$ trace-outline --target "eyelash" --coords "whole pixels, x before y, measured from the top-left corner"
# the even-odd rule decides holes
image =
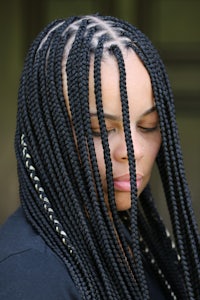
[[[151,133],[158,130],[159,128],[159,124],[153,127],[149,127],[139,126],[138,124],[138,129],[143,133]],[[92,133],[93,137],[101,137],[101,135],[100,131],[98,132],[99,131],[94,131],[93,129]],[[112,129],[107,130],[107,134],[110,135],[111,133],[116,131],[116,129],[114,128]]]
[[[93,138],[94,137],[101,137],[101,133],[96,131],[92,131]],[[114,127],[113,129],[111,129],[107,130],[107,133],[108,135],[115,131]]]
[[[158,130],[159,129],[159,125],[157,125],[153,127],[148,127],[138,126],[139,129],[144,133],[150,133]]]

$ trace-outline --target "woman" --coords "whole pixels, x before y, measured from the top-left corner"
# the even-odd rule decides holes
[[[1,284],[0,293],[1,299],[174,299],[200,299],[200,278],[199,235],[191,204],[190,196],[185,176],[174,111],[173,97],[163,64],[149,40],[137,29],[131,25],[115,18],[92,15],[69,18],[53,22],[42,31],[31,47],[26,60],[19,90],[16,138],[15,142],[20,189],[21,208],[7,222],[1,230]],[[175,242],[174,247],[155,207],[149,184],[151,172],[156,159],[158,165],[170,214]]]

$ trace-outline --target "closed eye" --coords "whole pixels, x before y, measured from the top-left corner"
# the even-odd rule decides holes
[[[108,136],[113,133],[117,131],[122,125],[121,119],[112,115],[104,114],[105,123],[106,127],[106,129]],[[98,119],[97,114],[98,113],[92,113],[91,111],[90,115],[91,119],[91,125],[92,133],[93,137],[101,137],[101,133]]]
[[[92,128],[92,135],[95,137],[101,137],[101,134],[100,129],[96,129]],[[107,129],[107,134],[109,135],[117,130],[114,128],[110,128],[112,129]]]
[[[143,132],[144,133],[149,133],[159,130],[159,124],[156,124],[156,126],[144,126],[138,125],[139,130]]]

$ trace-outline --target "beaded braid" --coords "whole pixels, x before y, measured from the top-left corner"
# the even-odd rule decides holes
[[[167,199],[167,202],[171,216],[175,238],[179,235],[177,243],[178,252],[181,254],[182,260],[183,271],[188,278],[186,281],[188,292],[192,298],[198,297],[193,294],[191,286],[196,286],[197,294],[199,297],[199,256],[200,252],[199,245],[199,235],[193,211],[191,205],[190,195],[185,175],[179,138],[177,130],[172,92],[170,88],[169,81],[163,64],[155,50],[149,49],[146,43],[139,46],[133,44],[132,47],[141,59],[149,72],[151,78],[156,104],[160,119],[160,125],[162,133],[163,145],[166,143],[165,147],[162,146],[162,150],[159,155],[158,164],[162,179]],[[164,86],[161,85],[161,78],[164,83]],[[193,272],[192,264],[196,271],[197,272]],[[179,210],[179,201],[182,206]],[[184,249],[186,245],[189,249]],[[187,266],[189,262],[190,270]],[[168,176],[166,176],[166,171],[168,172]],[[182,214],[185,214],[182,220]],[[185,226],[185,221],[187,225],[187,229]],[[163,168],[163,166],[167,166],[167,168]],[[194,254],[191,256],[191,251]],[[164,150],[165,155],[162,154]],[[184,233],[188,231],[187,235]],[[185,237],[185,241],[183,242],[184,237]],[[170,148],[171,154],[169,151]]]
[[[50,247],[64,262],[83,299],[150,299],[143,267],[143,256],[151,263],[156,275],[172,299],[200,299],[200,277],[199,236],[186,180],[175,118],[173,98],[166,72],[157,52],[146,37],[137,29],[128,23],[115,18],[95,15],[91,16],[73,17],[66,20],[58,20],[50,24],[35,40],[28,53],[22,75],[18,99],[18,111],[15,144],[17,160],[21,202],[27,219]],[[134,146],[131,139],[126,84],[126,76],[123,58],[123,49],[136,52],[146,67],[151,79],[157,110],[159,115],[162,138],[162,144],[157,160],[170,214],[175,242],[173,246],[155,206],[149,186],[145,189],[140,197],[140,206],[138,203],[135,180]],[[129,246],[123,229],[123,219],[116,209],[112,172],[112,165],[103,111],[101,89],[101,61],[109,55],[115,58],[119,68],[123,123],[127,148],[131,181],[131,211],[127,216],[130,222],[132,242]],[[109,205],[112,217],[111,221],[105,202],[91,130],[89,108],[89,73],[92,55],[94,59],[94,78],[97,113],[100,126],[105,163]]]

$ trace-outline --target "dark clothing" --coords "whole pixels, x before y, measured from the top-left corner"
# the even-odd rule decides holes
[[[76,300],[81,299],[77,290],[64,264],[56,254],[48,247],[40,236],[36,234],[32,227],[27,222],[21,208],[13,216],[12,215],[1,229],[0,234],[0,300],[64,300],[71,299]]]
[[[2,227],[0,231],[0,300],[77,300],[81,299],[77,289],[74,284],[66,267],[59,257],[50,249],[39,235],[33,230],[31,225],[26,220],[21,207],[7,221]],[[152,300],[166,300],[157,282],[151,273],[150,269],[148,269],[147,278]]]

